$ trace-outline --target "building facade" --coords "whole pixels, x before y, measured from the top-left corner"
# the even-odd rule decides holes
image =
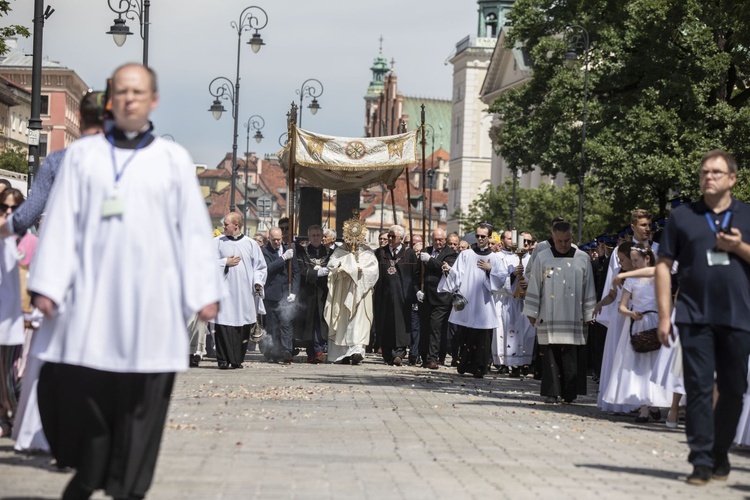
[[[41,109],[42,130],[40,134],[40,158],[43,158],[50,152],[65,148],[80,136],[79,109],[81,100],[90,87],[71,69],[64,67],[57,61],[43,60],[42,67]],[[0,58],[0,75],[16,85],[29,92],[31,91],[32,69],[32,58],[22,52],[18,47],[15,39],[6,40],[9,51]]]
[[[481,91],[497,41],[500,29],[505,23],[507,14],[515,1],[496,1],[478,0],[478,21],[476,34],[467,36],[456,44],[455,53],[449,61],[453,66],[453,88],[450,141],[448,216],[447,227],[449,231],[461,232],[462,216],[467,213],[471,203],[492,184],[492,163],[493,149],[489,134],[493,118],[484,111],[487,107],[481,98]]]

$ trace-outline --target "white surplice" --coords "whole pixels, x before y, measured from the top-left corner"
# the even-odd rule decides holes
[[[20,281],[17,250],[14,235],[0,240],[0,345],[20,345],[24,343],[24,325],[21,306]]]
[[[505,281],[505,293],[510,297],[505,330],[504,344],[505,354],[505,364],[509,366],[523,366],[531,363],[536,335],[536,330],[529,321],[527,316],[523,314],[524,302],[523,298],[513,296],[518,286],[518,280],[512,283],[511,277],[516,267],[521,261],[518,255],[514,254],[504,256],[504,262],[508,269],[508,276]],[[523,257],[524,270],[528,265],[531,257],[527,252]]]
[[[46,216],[27,288],[49,298],[57,304],[59,317],[46,350],[38,356],[43,360],[114,372],[171,372],[187,370],[188,335],[186,327],[189,316],[203,307],[219,301],[221,294],[220,274],[211,234],[211,225],[195,172],[195,166],[186,150],[174,142],[157,138],[149,145],[137,151],[114,148],[115,160],[119,169],[129,160],[116,192],[111,146],[103,134],[79,139],[69,147],[47,204]],[[103,204],[115,196],[125,204],[122,215],[103,217]]]
[[[448,276],[442,278],[438,285],[438,292],[453,292],[457,290],[466,298],[468,303],[463,310],[459,311],[452,307],[449,322],[458,325],[476,329],[491,329],[498,328],[499,324],[493,296],[493,292],[499,291],[503,286],[507,275],[507,270],[504,266],[500,254],[492,253],[485,255],[479,255],[472,248],[460,253]],[[480,260],[489,260],[493,266],[489,274],[476,266]]]
[[[509,313],[512,306],[512,291],[508,285],[510,280],[509,274],[502,287],[498,290],[492,292],[495,303],[495,307],[498,318],[498,325],[493,332],[491,351],[494,365],[508,365],[507,356],[508,338],[507,340],[510,318]],[[498,252],[503,266],[506,270],[509,266],[507,259],[514,256],[513,252],[503,251]]]
[[[257,242],[251,238],[244,236],[237,240],[229,238],[224,234],[213,239],[219,259],[218,263],[223,274],[224,291],[215,323],[230,326],[242,326],[256,323],[258,311],[256,311],[254,296],[256,284],[265,285],[267,274],[267,263]],[[225,266],[227,257],[240,256],[240,261],[238,265],[230,267]]]

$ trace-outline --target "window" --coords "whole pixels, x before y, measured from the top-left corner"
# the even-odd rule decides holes
[[[49,115],[49,95],[41,95],[41,105],[40,114],[43,115]]]
[[[44,133],[40,133],[39,148],[39,152],[38,157],[42,158],[47,156],[48,142],[48,134]]]
[[[447,209],[446,207],[442,207],[438,209],[439,215],[439,219],[441,222],[445,222],[447,219]]]
[[[11,128],[14,133],[16,129],[16,117],[15,113],[12,113],[11,124]]]

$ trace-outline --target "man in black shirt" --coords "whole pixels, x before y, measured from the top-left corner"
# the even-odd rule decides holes
[[[700,173],[701,200],[674,210],[663,232],[656,269],[656,291],[659,314],[658,334],[661,343],[668,346],[668,337],[672,334],[670,317],[672,306],[670,270],[674,261],[679,263],[678,278],[680,289],[675,307],[675,323],[678,328],[683,351],[684,381],[687,394],[686,433],[690,451],[689,460],[695,467],[686,482],[702,486],[711,479],[726,480],[730,471],[728,455],[742,409],[743,396],[747,387],[748,356],[750,352],[750,325],[747,321],[747,312],[750,307],[750,207],[732,197],[730,191],[737,181],[737,164],[732,156],[721,150],[712,150],[702,158]],[[712,404],[715,371],[719,395],[715,410]]]

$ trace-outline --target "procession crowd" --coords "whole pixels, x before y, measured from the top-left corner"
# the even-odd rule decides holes
[[[379,234],[377,249],[364,244],[365,226],[356,215],[344,223],[342,236],[314,224],[298,236],[287,218],[264,234],[244,235],[242,216],[231,211],[223,219],[223,232],[210,239],[210,226],[188,154],[178,145],[155,138],[148,117],[158,102],[154,72],[130,63],[113,74],[112,123],[101,123],[101,93],[87,95],[81,108],[82,138],[65,151],[48,156],[28,202],[18,190],[1,185],[0,352],[0,436],[12,435],[17,451],[49,451],[60,465],[78,470],[62,497],[87,498],[100,487],[116,498],[143,498],[150,485],[175,373],[202,363],[212,343],[218,370],[242,369],[248,350],[258,349],[268,362],[361,364],[368,355],[389,365],[438,370],[445,365],[478,379],[492,374],[541,379],[540,394],[548,404],[568,404],[594,390],[601,411],[634,415],[636,422],[657,421],[676,429],[684,416],[693,471],[687,478],[692,485],[729,477],[728,451],[733,441],[750,444],[750,407],[742,405],[747,385],[750,339],[746,319],[750,301],[750,208],[730,196],[738,165],[729,154],[715,149],[703,158],[700,171],[702,200],[676,208],[659,231],[646,210],[633,210],[629,232],[618,239],[605,235],[580,248],[573,244],[573,224],[560,218],[551,220],[550,233],[538,239],[527,231],[501,230],[482,222],[467,236],[435,229],[427,242],[396,224]],[[39,238],[28,230],[46,209]],[[157,235],[143,235],[144,225],[160,228]],[[126,438],[135,432],[142,437],[139,445]],[[589,374],[597,388],[587,388]],[[152,169],[163,162],[173,168]]]

